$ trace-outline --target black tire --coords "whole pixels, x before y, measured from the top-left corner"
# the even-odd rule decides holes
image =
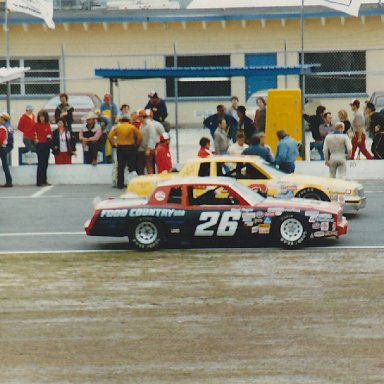
[[[330,201],[329,197],[322,191],[315,188],[307,188],[300,191],[296,194],[296,197],[300,198],[316,200],[323,201]]]
[[[304,245],[308,239],[309,235],[308,225],[303,218],[296,214],[284,214],[276,220],[275,228],[274,233],[276,237],[279,241],[282,246],[286,248],[296,248]]]
[[[130,240],[136,249],[147,251],[154,250],[160,247],[163,241],[163,231],[160,223],[156,219],[148,218],[138,218],[135,222],[130,229],[128,235]]]

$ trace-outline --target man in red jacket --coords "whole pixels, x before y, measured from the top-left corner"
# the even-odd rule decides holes
[[[172,168],[172,162],[170,150],[169,146],[170,142],[170,137],[169,133],[165,132],[160,135],[160,143],[157,145],[156,150],[156,159],[157,173],[161,173],[164,171],[171,172]]]
[[[23,132],[23,142],[25,146],[21,153],[26,153],[30,151],[32,152],[36,152],[36,148],[32,131],[33,131],[33,127],[36,122],[36,117],[33,111],[33,106],[29,104],[26,106],[25,113],[19,118],[18,129],[19,131]]]

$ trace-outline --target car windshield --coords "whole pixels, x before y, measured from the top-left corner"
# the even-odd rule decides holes
[[[265,198],[258,193],[256,192],[244,185],[239,183],[236,183],[236,184],[232,186],[235,191],[245,199],[247,200],[247,201],[251,206],[256,205],[262,202]]]
[[[264,169],[274,178],[280,178],[284,176],[287,176],[287,174],[281,171],[272,164],[265,161],[262,161],[258,164],[261,164]]]

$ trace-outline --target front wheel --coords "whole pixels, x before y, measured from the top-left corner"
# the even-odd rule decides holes
[[[284,247],[289,248],[294,248],[304,244],[308,237],[308,231],[307,224],[297,215],[284,215],[279,218],[277,224],[275,234],[279,241]]]
[[[321,201],[330,201],[330,200],[326,194],[322,191],[314,188],[307,188],[302,190],[297,193],[296,197],[300,198],[316,200]]]
[[[159,248],[162,242],[162,232],[161,224],[153,219],[149,218],[141,218],[136,221],[132,227],[129,232],[129,239],[137,249],[143,250],[147,251],[152,250]]]

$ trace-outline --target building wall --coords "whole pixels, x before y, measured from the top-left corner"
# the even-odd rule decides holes
[[[243,66],[245,53],[277,52],[278,65],[297,65],[301,42],[300,25],[299,20],[288,20],[206,22],[134,23],[118,23],[56,24],[56,30],[48,30],[41,25],[10,25],[10,47],[11,57],[61,57],[63,49],[64,53],[66,92],[81,91],[94,92],[101,96],[110,90],[108,80],[95,78],[94,73],[95,68],[138,67],[164,67],[164,55],[173,55],[175,46],[178,54],[231,54],[231,66]],[[381,38],[384,27],[382,18],[377,17],[310,19],[305,21],[304,40],[305,51],[367,50],[367,71],[371,72],[367,79],[367,94],[384,89],[384,78],[381,66],[384,56],[384,45]],[[120,81],[115,90],[115,97],[118,104],[126,102],[134,109],[143,107],[147,101],[148,90],[156,89],[161,96],[165,96],[165,81],[158,79]],[[197,125],[201,124],[203,115],[215,110],[215,106],[224,101],[220,98],[207,101],[196,100],[178,102],[180,126]],[[12,117],[17,118],[23,111],[25,104],[31,102],[39,110],[45,103],[49,97],[42,99],[12,99]],[[232,78],[232,94],[238,95],[241,103],[245,103],[245,78]],[[350,97],[344,98],[320,100],[335,114],[339,108],[347,108]],[[299,84],[296,76],[287,77],[279,76],[278,81],[279,87],[297,88]],[[169,102],[170,122],[175,120],[175,103]],[[4,39],[0,40],[0,50],[5,51]],[[63,74],[63,62],[60,68]],[[229,104],[229,100],[223,102]]]

